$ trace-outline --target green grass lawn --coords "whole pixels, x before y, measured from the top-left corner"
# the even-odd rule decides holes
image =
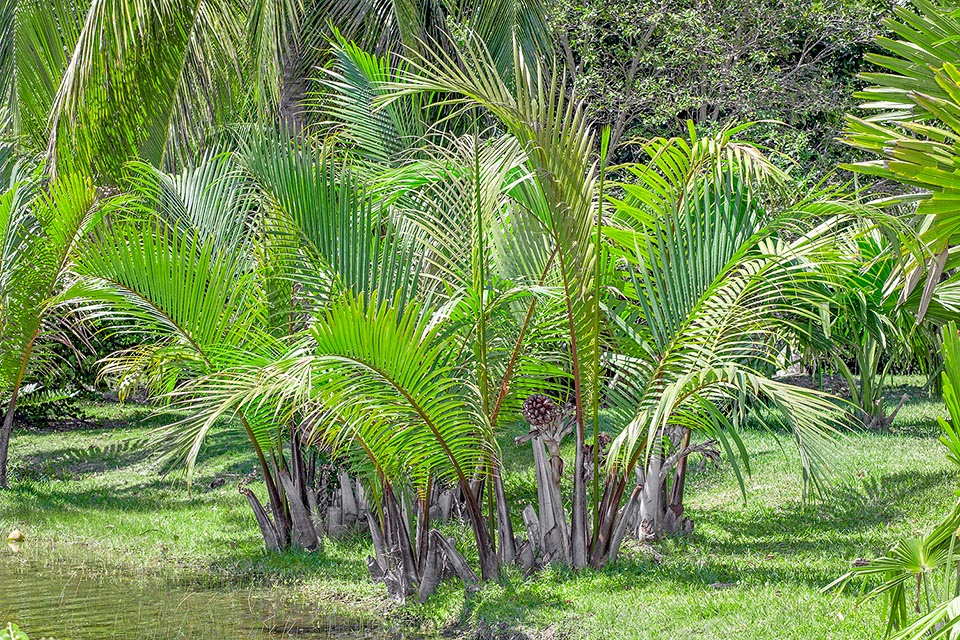
[[[12,442],[13,489],[0,493],[0,529],[23,528],[32,548],[55,562],[59,556],[80,559],[93,570],[151,573],[175,568],[194,581],[270,584],[298,599],[320,600],[334,609],[364,617],[390,616],[427,630],[443,629],[479,637],[514,637],[515,631],[542,638],[814,638],[857,639],[882,637],[883,629],[878,603],[856,607],[857,593],[823,594],[821,589],[847,570],[853,559],[881,554],[896,537],[924,532],[952,505],[957,478],[940,451],[934,417],[945,414],[941,404],[920,398],[905,406],[890,434],[848,434],[839,445],[834,488],[826,500],[803,504],[798,459],[787,436],[749,430],[744,437],[753,458],[745,503],[730,467],[700,469],[689,482],[688,512],[697,523],[694,534],[655,544],[656,554],[635,544],[625,550],[616,566],[602,572],[572,573],[551,568],[530,578],[510,571],[503,581],[466,596],[458,583],[447,582],[429,603],[398,608],[386,602],[385,590],[369,583],[364,560],[369,548],[363,538],[327,543],[323,554],[265,554],[245,500],[237,493],[236,482],[254,466],[241,436],[225,430],[211,438],[191,491],[177,474],[162,475],[151,459],[143,437],[157,422],[144,408],[95,403],[85,408],[93,424],[65,431],[20,429]],[[508,489],[516,513],[534,494],[529,448],[514,447],[511,433],[503,435]],[[213,490],[209,483],[220,476],[228,482]]]

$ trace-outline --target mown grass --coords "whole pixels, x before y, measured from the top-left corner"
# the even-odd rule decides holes
[[[209,438],[196,474],[189,486],[181,472],[166,469],[156,462],[149,434],[167,418],[153,416],[147,407],[92,402],[82,407],[88,424],[67,430],[26,428],[16,431],[10,456],[14,479],[10,491],[0,491],[0,532],[20,527],[29,539],[24,552],[41,555],[45,562],[61,560],[102,574],[138,572],[169,575],[173,569],[181,579],[212,584],[273,585],[295,597],[309,587],[311,597],[323,596],[333,613],[360,617],[378,617],[385,606],[379,590],[365,579],[367,544],[362,538],[328,542],[322,554],[292,553],[266,554],[256,524],[245,500],[237,491],[237,482],[253,470],[255,462],[243,433],[224,428]],[[253,482],[252,488],[263,496],[263,483]],[[225,480],[221,486],[210,488],[215,479]]]
[[[856,607],[857,592],[823,593],[821,589],[847,570],[853,559],[881,554],[895,538],[926,531],[951,505],[957,480],[938,446],[935,418],[944,414],[942,404],[917,396],[903,409],[890,433],[852,433],[838,443],[834,486],[826,500],[803,502],[798,458],[787,436],[754,429],[743,436],[752,455],[746,502],[728,465],[696,471],[689,485],[688,512],[697,524],[694,534],[655,544],[655,551],[634,545],[624,551],[618,565],[601,572],[574,573],[551,568],[529,578],[513,570],[502,581],[467,595],[457,583],[446,583],[430,603],[397,608],[387,603],[383,589],[369,583],[364,560],[369,548],[363,538],[328,543],[322,554],[264,554],[254,521],[235,484],[254,465],[241,436],[228,430],[212,436],[190,492],[181,478],[161,474],[142,438],[156,422],[144,408],[97,404],[86,407],[94,426],[68,431],[18,430],[13,443],[14,487],[0,494],[0,528],[24,528],[30,544],[53,556],[82,557],[94,571],[154,572],[174,567],[196,580],[270,584],[298,599],[320,600],[332,609],[368,617],[387,616],[419,627],[481,637],[512,637],[519,632],[543,638],[805,638],[859,639],[883,636],[878,604]],[[509,494],[517,511],[534,496],[528,449],[511,444],[516,432],[503,435]],[[211,490],[211,480],[223,477],[227,483]]]

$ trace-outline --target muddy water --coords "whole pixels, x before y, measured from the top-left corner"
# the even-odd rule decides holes
[[[381,625],[361,624],[329,615],[322,605],[294,605],[275,592],[248,588],[224,587],[208,588],[191,584],[181,577],[134,577],[93,570],[81,564],[59,559],[52,561],[11,553],[4,548],[0,553],[0,625],[13,620],[34,640],[45,637],[60,640],[95,640],[118,639],[155,640],[193,639],[202,640],[262,640],[282,638],[357,640],[361,638],[379,640],[414,637],[386,631]]]

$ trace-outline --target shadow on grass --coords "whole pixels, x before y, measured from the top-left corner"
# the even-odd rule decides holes
[[[905,500],[949,485],[954,474],[946,470],[914,473],[896,473],[865,481],[862,487],[840,487],[824,501],[804,506],[801,502],[786,503],[775,508],[747,507],[735,502],[726,508],[706,510],[689,509],[695,521],[704,525],[691,535],[668,539],[654,545],[664,555],[660,562],[634,542],[626,545],[617,564],[598,572],[577,573],[560,569],[546,569],[534,579],[511,573],[504,584],[465,596],[458,614],[460,628],[468,628],[479,620],[495,631],[522,629],[555,615],[574,614],[577,596],[586,593],[590,599],[621,598],[624,591],[638,589],[647,592],[699,592],[708,595],[718,588],[759,588],[773,592],[798,586],[816,591],[836,580],[855,558],[882,552],[890,542],[883,534],[887,526],[906,516]]]
[[[69,480],[81,475],[122,469],[143,463],[144,459],[143,443],[131,438],[120,441],[81,447],[66,447],[20,456],[14,462],[13,470],[16,477],[22,479],[44,480],[48,479]]]
[[[118,428],[83,429],[83,439],[77,439],[76,444],[37,451],[26,455],[18,455],[14,449],[11,464],[15,477],[34,481],[59,480],[75,480],[77,476],[110,472],[134,472],[142,478],[145,463],[151,470],[152,481],[146,484],[153,486],[168,486],[179,481],[177,465],[162,466],[157,462],[160,452],[158,447],[150,442],[149,436],[140,429],[120,433]],[[255,466],[255,457],[250,449],[246,435],[236,429],[224,427],[209,435],[199,458],[193,484],[202,486],[217,476],[239,476],[250,472]],[[41,438],[55,439],[65,431],[44,432]],[[110,441],[89,443],[89,440],[105,439]]]
[[[4,495],[3,518],[26,523],[37,530],[61,527],[70,522],[97,522],[103,530],[103,541],[117,540],[131,548],[175,547],[184,536],[196,535],[191,529],[195,517],[205,518],[202,559],[180,577],[194,585],[215,587],[227,584],[280,584],[317,573],[336,579],[355,582],[367,574],[365,559],[369,542],[360,535],[329,543],[324,553],[295,552],[269,553],[263,548],[256,522],[235,485],[257,465],[245,434],[227,425],[209,436],[188,493],[185,477],[175,470],[165,474],[156,460],[156,451],[149,448],[142,423],[121,428],[113,425],[72,429],[24,430],[22,435],[30,437],[29,453],[19,455],[15,446],[11,463],[15,479]],[[250,486],[263,498],[262,482],[254,482]],[[215,519],[199,515],[206,510],[216,510]],[[214,479],[223,480],[216,489],[210,487]],[[184,569],[177,560],[168,569]],[[77,546],[76,553],[84,554],[85,544]],[[83,528],[81,536],[90,534]]]
[[[803,584],[818,589],[838,577],[829,562],[805,563],[804,558],[824,558],[846,563],[864,554],[880,553],[891,541],[884,538],[873,538],[876,533],[904,518],[909,510],[904,500],[949,486],[955,475],[948,470],[924,472],[902,472],[865,480],[862,487],[840,486],[821,501],[805,505],[799,502],[788,503],[774,509],[729,508],[704,511],[693,509],[689,511],[695,522],[706,523],[707,532],[676,539],[681,555],[687,551],[683,547],[698,546],[711,557],[692,572],[687,562],[685,568],[673,567],[668,574],[681,581],[703,583],[743,580],[753,583],[784,582]],[[785,560],[792,561],[790,567],[779,566],[769,569],[759,566],[765,559],[777,563]],[[878,548],[864,548],[875,543]]]
[[[576,573],[548,568],[535,580],[511,571],[502,584],[485,586],[479,593],[464,593],[458,583],[448,583],[443,589],[461,626],[470,627],[478,620],[518,628],[554,615],[562,617],[576,608],[576,593],[613,594],[632,589],[655,591],[654,584],[709,594],[712,583],[758,586],[802,585],[817,590],[832,581],[854,557],[881,551],[883,528],[909,511],[908,498],[951,485],[952,474],[945,470],[892,473],[865,480],[857,487],[840,487],[822,503],[806,506],[794,500],[780,500],[771,508],[751,502],[746,508],[735,498],[717,509],[688,511],[700,526],[693,535],[658,544],[666,557],[661,564],[639,551],[626,552],[615,566],[599,572]],[[226,428],[211,437],[191,495],[187,495],[183,483],[143,465],[149,453],[142,444],[142,430],[116,442],[94,446],[57,446],[59,434],[41,435],[53,445],[47,450],[21,458],[18,465],[31,475],[29,482],[15,483],[11,505],[30,511],[41,522],[56,522],[65,511],[84,512],[94,518],[116,518],[116,512],[138,511],[153,515],[180,513],[185,517],[208,504],[223,504],[224,496],[207,488],[212,478],[246,474],[255,463],[243,433]],[[238,583],[282,583],[313,575],[355,585],[368,579],[364,559],[370,547],[365,536],[329,544],[322,554],[289,552],[270,555],[253,542],[258,534],[251,515],[242,508],[222,510],[216,517],[225,530],[249,532],[239,550],[227,547],[227,534],[213,541],[220,546],[204,560],[212,575],[198,574],[190,580]],[[502,437],[505,463],[509,471],[507,491],[515,511],[536,500],[528,447],[515,447],[511,437],[525,432],[523,425],[514,425]],[[875,434],[878,438],[929,437],[933,402],[916,398],[908,407],[918,406],[917,416],[908,413],[899,418],[895,434]],[[729,471],[709,469],[692,480],[701,495],[721,483],[729,490]],[[784,457],[778,447],[765,440],[750,456],[755,466],[778,464],[767,459]],[[95,474],[121,474],[102,482],[82,481]],[[83,433],[118,438],[117,428]],[[792,445],[786,432],[776,432],[788,451]],[[236,492],[231,477],[222,491]]]
[[[450,597],[453,602],[449,618],[452,622],[446,630],[447,634],[469,633],[469,637],[480,640],[489,638],[519,640],[529,638],[521,630],[535,625],[535,618],[557,620],[558,615],[573,609],[573,602],[561,596],[555,585],[577,578],[572,572],[555,569],[544,570],[551,575],[525,576],[516,569],[508,569],[499,583],[486,585],[482,590],[475,592],[463,592],[459,584],[443,584],[440,595],[459,588],[462,598]]]

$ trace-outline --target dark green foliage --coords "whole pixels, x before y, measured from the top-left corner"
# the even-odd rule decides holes
[[[832,143],[842,124],[842,114],[853,107],[852,91],[860,85],[855,76],[864,66],[864,54],[883,31],[880,20],[889,11],[885,0],[844,0],[781,2],[766,0],[663,0],[655,3],[644,0],[566,0],[552,5],[552,23],[559,57],[568,65],[575,92],[590,105],[590,113],[597,121],[611,124],[615,141],[636,137],[682,135],[690,118],[704,131],[736,122],[772,119],[786,124],[765,124],[750,131],[754,140],[791,155],[800,166],[799,174],[828,172],[852,152]]]

